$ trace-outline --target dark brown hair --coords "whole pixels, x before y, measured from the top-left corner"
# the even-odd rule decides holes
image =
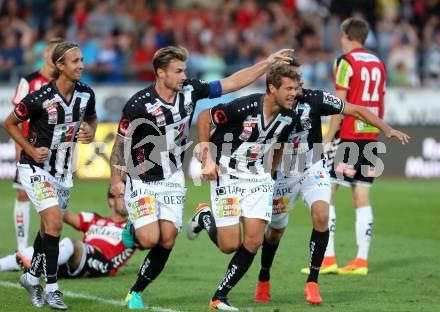
[[[300,80],[300,76],[297,72],[292,69],[292,65],[290,64],[273,64],[269,69],[266,74],[266,91],[269,95],[269,85],[273,85],[274,87],[278,89],[282,84],[282,78],[285,77],[290,78],[293,80],[298,81]]]
[[[189,52],[186,48],[179,46],[168,46],[158,50],[154,55],[152,63],[153,63],[153,68],[156,75],[158,69],[166,69],[172,60],[176,59],[180,61],[185,62],[189,56]]]
[[[359,18],[349,18],[345,20],[344,20],[342,24],[341,25],[341,31],[346,34],[349,40],[352,41],[356,41],[362,44],[364,44],[365,41],[368,35],[369,29],[368,23],[364,20]]]

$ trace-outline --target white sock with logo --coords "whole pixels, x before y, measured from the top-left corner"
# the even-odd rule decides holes
[[[367,260],[371,241],[372,230],[373,224],[373,214],[371,205],[362,207],[356,208],[356,238],[358,249],[357,258],[361,258]]]
[[[329,233],[329,238],[326,250],[324,257],[328,257],[335,256],[334,241],[336,226],[336,219],[335,206],[330,204],[329,209],[329,219],[328,223]]]
[[[14,218],[15,230],[17,242],[17,249],[20,251],[25,249],[28,245],[29,228],[30,220],[30,201],[20,201],[16,200],[14,207]]]
[[[61,265],[67,263],[72,255],[74,254],[74,247],[72,242],[70,238],[65,238],[59,242],[59,248],[58,265]]]

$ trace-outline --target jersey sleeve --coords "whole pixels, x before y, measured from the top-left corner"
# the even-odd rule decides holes
[[[87,212],[82,212],[79,214],[80,224],[78,230],[83,231],[81,232],[86,232],[89,228],[95,216],[93,213]]]
[[[212,122],[215,126],[224,126],[230,124],[231,122],[236,123],[241,121],[245,119],[248,114],[248,109],[249,105],[243,100],[240,98],[225,104],[219,104],[215,106],[210,109],[210,114]]]
[[[86,107],[85,115],[84,116],[84,120],[87,120],[91,118],[96,117],[96,113],[95,106],[96,103],[94,91],[90,90],[90,97]]]
[[[130,138],[129,134],[132,130],[131,123],[137,118],[136,107],[129,100],[125,106],[122,113],[122,116],[119,122],[118,129],[118,134],[123,137],[126,138]]]
[[[29,83],[25,78],[21,78],[17,87],[16,90],[14,97],[12,100],[12,103],[13,105],[17,105],[28,93],[29,95],[30,86],[29,88]]]
[[[334,66],[334,86],[336,90],[347,90],[349,89],[349,85],[350,79],[353,74],[353,70],[351,65],[350,64],[345,58],[341,57],[336,60]]]
[[[14,114],[17,119],[23,122],[33,117],[37,117],[40,113],[42,109],[35,98],[30,94],[26,95],[18,104],[17,103],[14,109]]]
[[[312,101],[317,109],[319,115],[323,116],[341,114],[344,112],[345,102],[333,95],[327,92],[321,91],[313,91],[313,97]]]
[[[196,102],[201,99],[206,98],[216,98],[221,96],[222,94],[222,89],[220,81],[218,80],[207,83],[207,82],[200,80],[188,80],[188,84],[192,86],[194,90],[193,95],[193,101]]]

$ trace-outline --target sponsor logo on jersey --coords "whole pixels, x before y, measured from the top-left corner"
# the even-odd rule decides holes
[[[48,116],[48,123],[51,124],[57,124],[58,120],[58,110],[57,112],[58,103],[52,103],[52,104],[47,106],[46,109]]]
[[[61,128],[62,134],[61,132],[60,143],[68,142],[72,142],[74,137],[74,125],[72,124],[70,125],[65,125]]]
[[[96,223],[91,225],[86,233],[85,242],[89,242],[95,239],[102,240],[115,246],[117,246],[121,242],[122,236],[122,229],[114,225],[114,223],[110,223],[106,224],[106,220],[98,220]]]
[[[227,123],[228,119],[225,112],[223,110],[219,109],[215,111],[213,115],[213,120],[216,125],[222,125]]]
[[[156,117],[156,121],[157,125],[161,127],[166,125],[166,120],[163,111],[161,107],[157,107],[154,111],[151,112],[152,115]]]
[[[306,118],[301,118],[301,125],[304,130],[308,130],[311,129],[312,125],[311,119],[308,117],[304,117]]]
[[[133,213],[133,217],[135,221],[136,220],[142,217],[156,214],[155,203],[155,199],[152,195],[148,197],[144,197],[138,200],[131,204],[131,209]]]
[[[232,197],[228,198],[219,198],[216,203],[218,208],[218,217],[225,217],[240,216],[240,210],[239,201],[238,197]]]
[[[47,182],[37,182],[33,184],[34,192],[36,196],[38,202],[40,202],[44,200],[57,197],[53,187],[50,183],[46,181]]]
[[[337,109],[342,109],[343,102],[340,99],[333,95],[326,92],[324,92],[323,95],[323,103],[331,106]]]
[[[251,161],[257,159],[261,152],[261,147],[260,145],[256,145],[247,149],[244,156],[249,160]]]
[[[26,105],[22,102],[19,102],[15,107],[15,113],[18,117],[22,119],[26,118],[28,114],[28,110]]]
[[[289,198],[285,197],[281,197],[283,198],[273,199],[273,208],[272,213],[275,214],[288,213],[290,210]]]
[[[130,119],[127,117],[123,117],[120,122],[119,125],[119,132],[124,136],[131,131],[130,123]]]

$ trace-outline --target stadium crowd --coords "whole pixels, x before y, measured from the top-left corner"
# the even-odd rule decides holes
[[[169,45],[183,45],[191,51],[191,56],[187,63],[189,76],[198,77],[208,81],[220,78],[263,59],[273,51],[286,47],[293,47],[303,64],[302,75],[306,84],[325,89],[332,89],[332,70],[334,58],[341,53],[339,45],[338,34],[340,23],[345,17],[352,15],[365,17],[373,29],[367,40],[366,47],[374,51],[385,61],[389,75],[388,85],[409,87],[424,86],[438,86],[440,82],[440,0],[287,0],[273,1],[243,0],[193,1],[99,0],[0,0],[0,82],[16,84],[21,75],[41,67],[43,61],[41,54],[48,39],[58,36],[78,42],[84,55],[85,64],[84,83],[122,84],[131,81],[152,81],[154,77],[151,65],[153,54],[157,49]]]

